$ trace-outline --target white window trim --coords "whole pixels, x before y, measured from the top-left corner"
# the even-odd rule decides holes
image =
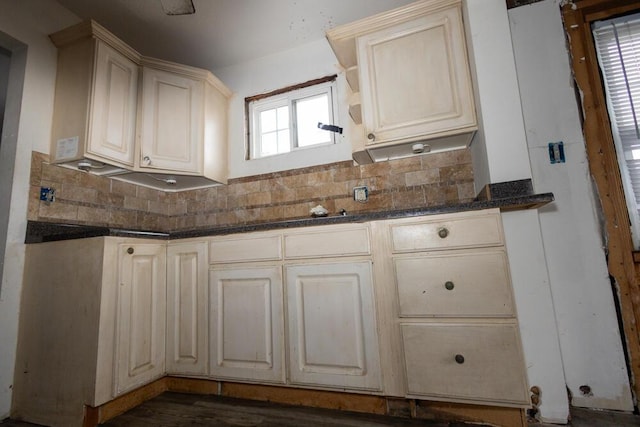
[[[248,160],[256,160],[278,156],[287,156],[296,151],[312,149],[320,147],[324,147],[336,144],[339,140],[336,136],[335,132],[327,131],[330,135],[330,142],[299,147],[297,139],[297,132],[295,128],[296,124],[294,120],[295,115],[294,102],[297,100],[323,94],[327,94],[329,98],[329,102],[331,106],[330,116],[330,125],[340,126],[337,101],[337,84],[335,79],[333,80],[285,92],[280,94],[249,102],[247,111],[249,123],[249,153]],[[283,106],[289,106],[290,140],[290,151],[285,153],[280,153],[262,156],[255,156],[260,150],[260,139],[255,137],[260,135],[260,124],[257,118],[260,112],[276,108]]]

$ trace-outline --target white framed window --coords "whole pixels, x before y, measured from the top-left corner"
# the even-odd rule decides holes
[[[615,145],[631,222],[634,245],[636,249],[640,248],[640,13],[598,22],[593,23],[593,34],[607,100],[607,105]]]
[[[342,129],[337,125],[336,90],[335,76],[313,81],[300,85],[245,99],[249,126],[249,148],[248,159],[255,159],[289,153],[297,150],[336,143],[336,133],[341,133]]]

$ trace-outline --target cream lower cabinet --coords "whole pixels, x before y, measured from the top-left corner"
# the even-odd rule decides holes
[[[350,389],[380,390],[379,363],[371,267],[371,261],[355,261],[351,262],[335,262],[316,264],[286,265],[289,350],[289,379],[292,384],[335,387]]]
[[[211,267],[209,275],[209,303],[210,376],[232,380],[277,383],[285,383],[284,358],[284,326],[282,267],[282,238],[280,234],[267,232],[213,238],[210,243],[209,256]]]
[[[164,283],[165,243],[151,240],[98,237],[26,245],[24,285],[21,304],[14,390],[13,415],[21,419],[42,425],[63,426],[82,425],[84,405],[99,406],[111,400],[118,394],[162,375],[164,370]]]
[[[115,394],[119,394],[149,382],[164,375],[165,369],[166,278],[166,248],[165,244],[121,243],[118,248],[118,268],[119,272],[116,322],[117,324]]]
[[[166,373],[174,375],[197,376],[205,376],[208,372],[208,261],[207,253],[208,247],[207,242],[192,242],[178,243],[170,242],[167,248],[167,315],[166,348]]]
[[[400,386],[399,392],[407,397],[508,406],[525,406],[529,405],[526,375],[499,210],[487,210],[384,221],[377,225],[380,246],[381,274],[386,284],[384,292],[385,301],[379,301],[385,316],[394,326],[387,330],[389,352],[397,356],[388,359],[396,372],[403,372],[392,387]]]
[[[283,328],[283,304],[281,268],[277,266],[273,267],[259,267],[239,266],[234,268],[216,269],[210,271],[210,337],[211,341],[210,372],[213,376],[231,379],[284,383],[283,354],[284,339]]]

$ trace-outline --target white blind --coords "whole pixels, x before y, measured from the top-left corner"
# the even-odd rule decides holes
[[[593,32],[600,67],[602,72],[611,124],[628,206],[631,219],[635,245],[638,249],[640,242],[640,165],[640,13],[619,18],[594,23]]]

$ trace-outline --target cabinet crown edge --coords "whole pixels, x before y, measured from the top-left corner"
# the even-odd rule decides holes
[[[355,38],[359,36],[398,24],[423,15],[435,12],[441,9],[456,6],[461,8],[462,0],[422,0],[368,17],[346,24],[334,27],[326,31],[326,36],[338,60],[343,67],[348,68],[357,65],[355,55]],[[353,49],[352,53],[349,49]]]

